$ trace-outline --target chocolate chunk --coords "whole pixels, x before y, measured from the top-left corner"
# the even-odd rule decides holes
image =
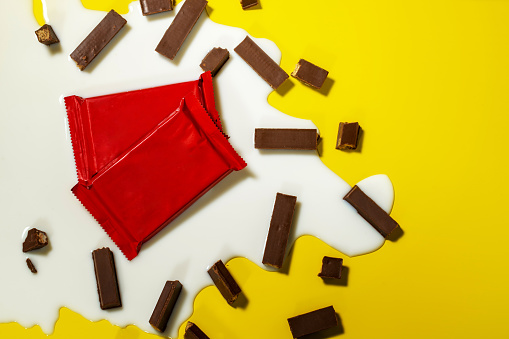
[[[37,272],[37,270],[29,257],[28,259],[27,257],[26,262],[28,267],[32,273],[36,274]]]
[[[184,339],[209,339],[209,337],[195,324],[191,322],[188,322],[186,326],[184,335]]]
[[[251,7],[258,5],[258,0],[241,0],[241,4],[244,11],[245,10]]]
[[[193,28],[207,4],[207,0],[186,0],[182,7],[165,33],[155,50],[162,55],[167,57],[172,60],[173,60],[190,32]]]
[[[100,304],[101,309],[105,310],[122,306],[118,284],[115,264],[113,254],[109,248],[101,248],[92,252],[95,273]]]
[[[236,53],[242,57],[246,63],[250,65],[272,88],[276,89],[290,76],[275,62],[252,40],[247,35],[246,38],[234,49]]]
[[[46,24],[42,26],[42,27],[35,31],[35,33],[37,37],[39,42],[48,46],[52,44],[58,43],[60,42],[52,27],[50,25]]]
[[[167,326],[168,321],[178,298],[182,289],[182,284],[177,280],[175,281],[167,281],[159,298],[151,317],[149,321],[153,328],[160,332],[164,332]]]
[[[357,149],[357,142],[360,129],[358,122],[350,123],[345,122],[341,122],[339,125],[338,135],[337,140],[336,149]]]
[[[279,129],[257,128],[255,131],[255,149],[282,149],[305,150],[316,150],[317,148],[319,136],[316,129]]]
[[[224,264],[220,259],[208,270],[208,272],[214,283],[222,295],[230,305],[233,303],[241,292],[240,288]]]
[[[27,252],[38,249],[42,248],[48,245],[49,241],[46,233],[35,228],[31,228],[28,232],[27,236],[23,244],[23,252]]]
[[[111,10],[103,19],[80,44],[71,54],[70,56],[76,63],[79,69],[83,71],[102,50],[124,26],[127,22],[125,19],[113,10]]]
[[[363,218],[367,221],[385,238],[387,238],[393,230],[399,226],[397,222],[392,218],[379,206],[357,186],[355,186],[342,198],[352,205]]]
[[[145,16],[159,13],[173,10],[173,0],[140,0],[141,10],[142,8],[142,14]]]
[[[214,77],[229,58],[229,53],[227,49],[219,48],[216,47],[211,50],[205,57],[201,62],[200,66],[205,72],[209,70]]]
[[[288,319],[289,326],[293,336],[293,338],[299,338],[303,336],[311,334],[323,330],[338,326],[338,322],[335,311],[332,305],[325,308],[320,309],[307,313],[294,317]]]
[[[329,278],[340,279],[341,277],[342,270],[343,260],[342,258],[336,258],[332,257],[324,256],[322,262],[322,267],[321,272],[317,275],[323,278]]]
[[[325,81],[327,77],[329,72],[303,59],[300,59],[294,70],[291,75],[306,84],[315,88],[320,89]]]
[[[282,267],[292,223],[297,197],[280,193],[277,193],[272,215],[263,258],[262,263],[268,265],[278,268]]]

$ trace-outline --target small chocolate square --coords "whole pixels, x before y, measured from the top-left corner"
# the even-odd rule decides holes
[[[249,9],[247,8],[253,7],[257,5],[258,5],[258,0],[241,0],[241,5],[243,9],[244,10]]]
[[[23,243],[22,248],[23,252],[27,252],[38,249],[42,248],[48,245],[49,242],[48,237],[46,233],[35,228],[33,228],[28,231],[25,241]]]
[[[349,123],[345,122],[341,122],[339,125],[338,136],[337,140],[336,149],[342,149],[340,150],[351,149],[356,149],[357,147],[358,138],[360,130],[360,126],[359,126],[358,122]]]
[[[300,59],[294,70],[291,75],[304,83],[317,89],[321,88],[327,77],[329,72],[303,59]]]
[[[60,42],[52,27],[50,25],[46,24],[42,26],[42,27],[35,31],[35,33],[37,37],[39,42],[48,46],[52,44],[58,43]]]
[[[197,325],[193,323],[188,321],[187,325],[186,326],[184,335],[184,339],[210,339]]]
[[[340,279],[341,277],[343,263],[343,259],[341,258],[336,258],[332,257],[324,256],[322,262],[322,267],[321,272],[317,275],[320,277],[325,278],[329,278]]]
[[[205,72],[210,71],[213,78],[217,73],[229,59],[229,51],[226,49],[215,47],[209,52],[201,62],[200,66]]]
[[[140,0],[140,3],[142,11],[143,16],[145,16],[164,12],[173,10],[173,0]]]

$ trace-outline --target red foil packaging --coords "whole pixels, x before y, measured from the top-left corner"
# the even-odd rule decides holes
[[[211,76],[208,71],[197,81],[84,99],[73,95],[65,98],[79,182],[71,190],[94,217],[129,260],[136,257],[142,245],[184,211],[211,188],[233,171],[241,170],[247,165],[229,143],[222,131],[218,113],[215,108]]]

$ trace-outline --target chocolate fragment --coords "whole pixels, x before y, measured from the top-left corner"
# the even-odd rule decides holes
[[[182,7],[165,33],[155,50],[162,55],[167,57],[172,60],[173,60],[190,32],[193,28],[207,4],[207,0],[186,0]]]
[[[111,10],[95,28],[90,33],[71,54],[70,56],[76,63],[79,69],[83,71],[113,38],[124,26],[127,22],[125,19],[113,10]]]
[[[99,298],[101,309],[105,310],[122,306],[119,291],[115,264],[113,254],[110,249],[106,247],[93,251],[92,254]]]
[[[222,295],[230,305],[233,303],[241,292],[240,288],[224,264],[220,259],[208,270],[208,272],[214,283]]]
[[[358,122],[349,123],[345,122],[341,122],[339,125],[338,135],[337,140],[336,149],[357,149],[357,144],[360,128]]]
[[[145,16],[164,12],[173,10],[173,0],[140,0],[140,3],[142,11],[143,16]]]
[[[292,224],[293,217],[297,199],[297,196],[286,195],[281,193],[277,193],[272,215],[264,252],[262,263],[266,265],[272,266],[277,268],[281,268],[283,264],[288,240]]]
[[[258,5],[258,0],[241,0],[241,5],[243,9],[244,10],[249,9],[247,8],[253,7],[257,5]]]
[[[186,326],[184,335],[184,339],[209,339],[209,337],[195,324],[191,322],[188,322]]]
[[[236,53],[242,57],[246,63],[250,65],[272,88],[276,89],[290,76],[273,60],[252,40],[247,35],[246,38],[234,49]]]
[[[325,81],[327,77],[329,72],[303,59],[300,59],[294,70],[291,75],[295,78],[303,82],[308,85],[318,89],[320,89]]]
[[[47,24],[46,24],[42,26],[42,27],[35,31],[35,33],[37,37],[39,42],[48,46],[52,44],[58,43],[60,42],[56,34],[51,26]]]
[[[320,309],[307,313],[294,317],[288,319],[289,326],[293,336],[293,338],[299,338],[303,336],[311,334],[323,330],[338,326],[338,322],[335,311],[332,305],[325,308]]]
[[[160,332],[164,332],[167,326],[168,321],[178,298],[182,289],[182,284],[177,280],[175,281],[167,281],[159,298],[151,317],[149,321],[153,328]]]
[[[255,130],[255,149],[282,149],[305,150],[316,150],[317,148],[319,136],[316,129],[279,129],[257,128]]]
[[[317,275],[320,277],[325,278],[329,278],[340,279],[341,277],[343,263],[343,259],[341,258],[336,258],[332,257],[324,256],[322,262],[322,267],[321,272]]]
[[[352,205],[363,218],[367,221],[385,238],[387,238],[393,230],[399,226],[397,222],[379,206],[357,186],[355,186],[342,198]]]
[[[46,233],[35,228],[33,228],[28,231],[27,237],[23,243],[23,252],[27,252],[38,249],[42,248],[48,245],[49,241]]]
[[[26,262],[28,267],[32,273],[36,274],[37,272],[37,270],[29,257],[28,259],[27,257]]]
[[[200,66],[205,72],[209,70],[214,77],[229,58],[229,53],[227,49],[220,48],[216,47],[211,50],[205,57],[201,62]]]

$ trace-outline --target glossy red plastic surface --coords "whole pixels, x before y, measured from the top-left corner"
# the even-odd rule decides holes
[[[75,155],[77,147],[83,160],[81,172],[77,161],[78,173],[82,175],[72,190],[75,195],[100,224],[129,260],[133,259],[139,252],[141,245],[162,229],[211,188],[234,170],[240,170],[246,166],[242,158],[236,153],[221,130],[217,113],[210,105],[214,105],[213,99],[202,94],[197,98],[195,89],[202,87],[186,83],[179,89],[181,94],[187,85],[192,88],[179,102],[179,106],[170,111],[149,130],[122,151],[122,147],[135,137],[131,134],[121,133],[121,137],[114,135],[107,137],[108,126],[95,122],[94,126],[100,127],[105,139],[92,139],[94,148],[87,148],[73,139],[78,135],[71,122],[71,114],[75,122],[83,131],[82,115],[101,115],[84,98],[80,107],[88,106],[85,112],[67,106]],[[122,110],[136,127],[122,121],[122,125],[138,134],[152,122],[156,120],[152,117],[140,123],[134,117],[142,105],[129,96],[129,100],[119,100],[115,95],[99,97],[107,108],[110,101],[114,103],[114,110]],[[158,88],[133,92],[138,99],[147,102],[154,92],[159,93]],[[176,99],[167,93],[168,97],[159,104],[166,107],[174,105]],[[157,115],[165,109],[150,102]],[[122,116],[122,112],[110,112],[109,118]],[[117,129],[118,124],[109,126],[110,134]],[[92,169],[99,164],[104,165],[91,175]],[[152,111],[145,111],[138,116],[142,119]],[[88,136],[98,136],[92,127]],[[99,154],[103,156],[100,161],[93,158]],[[125,97],[127,93],[119,93],[119,97]],[[100,112],[106,112],[106,108],[101,107]],[[201,79],[206,82],[206,73]],[[104,164],[107,157],[113,158]],[[140,95],[144,91],[147,96]]]

